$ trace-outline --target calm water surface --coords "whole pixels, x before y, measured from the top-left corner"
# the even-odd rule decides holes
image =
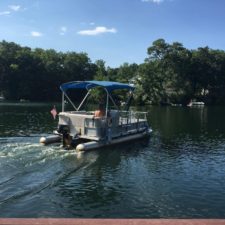
[[[52,108],[52,104],[37,104],[25,103],[21,104],[5,103],[0,103],[0,217],[52,217],[133,218],[225,218],[225,107],[188,108],[176,107],[151,107],[145,108],[149,113],[149,121],[153,129],[153,134],[149,140],[143,140],[78,155],[75,151],[65,151],[58,145],[43,146],[38,143],[42,135],[50,134],[57,125],[57,121],[53,120],[49,112]]]

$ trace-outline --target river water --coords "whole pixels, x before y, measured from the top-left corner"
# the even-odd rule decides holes
[[[53,120],[49,112],[53,104],[9,103],[0,103],[0,217],[53,217],[118,218],[225,218],[225,107],[188,108],[180,107],[149,107],[141,109],[149,112],[148,116],[153,132],[149,140],[138,141],[81,154],[71,151],[63,150],[59,144],[46,146],[39,144],[40,137],[50,133],[57,127],[57,121]]]

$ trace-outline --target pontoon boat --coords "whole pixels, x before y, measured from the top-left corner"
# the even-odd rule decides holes
[[[58,113],[59,118],[57,134],[54,136],[42,138],[39,141],[45,144],[58,140],[62,140],[64,148],[74,148],[80,151],[84,151],[129,141],[149,136],[151,132],[147,120],[147,112],[130,111],[129,108],[134,89],[133,85],[115,82],[103,81],[73,81],[75,82],[65,83],[60,86],[62,93],[62,112]],[[82,110],[82,108],[96,88],[104,90],[105,98],[102,103],[104,112],[101,116],[96,115],[95,110]],[[87,91],[78,107],[75,104],[68,95],[68,92],[73,89],[78,92]],[[124,110],[120,110],[120,105],[114,95],[114,92],[118,92],[118,90],[124,90],[127,95],[127,100],[123,106]],[[73,110],[66,111],[65,100],[72,105]]]

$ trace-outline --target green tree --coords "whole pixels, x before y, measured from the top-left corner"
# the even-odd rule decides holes
[[[96,72],[94,78],[96,80],[108,80],[108,75],[105,65],[105,61],[101,60],[98,60],[95,62],[96,66]]]

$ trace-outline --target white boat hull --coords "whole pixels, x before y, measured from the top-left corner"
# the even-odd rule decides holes
[[[40,139],[40,143],[45,144],[45,145],[54,143],[59,142],[62,140],[62,137],[58,135],[52,135],[45,137],[41,137]]]
[[[152,131],[150,128],[149,130],[141,133],[132,134],[122,137],[118,137],[120,138],[113,139],[109,142],[101,142],[93,141],[85,143],[78,144],[76,148],[77,151],[86,151],[95,149],[100,148],[106,146],[110,146],[116,144],[122,143],[124,142],[131,141],[142,138],[149,136]]]
[[[83,143],[78,144],[75,148],[78,151],[87,151],[95,149],[104,147],[105,146],[109,146],[125,142],[131,141],[142,138],[147,137],[151,134],[152,130],[151,129],[147,129],[149,130],[143,132],[132,134],[131,134],[113,139],[112,140],[107,142],[103,141],[91,141]],[[58,135],[50,135],[52,136],[42,137],[40,139],[40,143],[47,145],[50,144],[56,143],[62,141],[62,137]]]

